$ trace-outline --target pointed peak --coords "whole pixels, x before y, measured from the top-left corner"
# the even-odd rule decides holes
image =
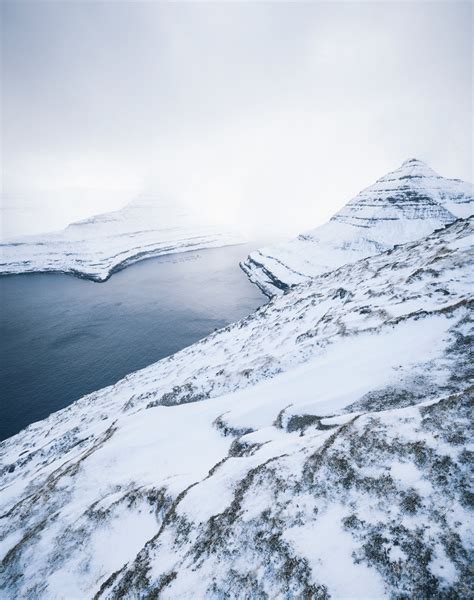
[[[388,181],[410,179],[441,179],[439,175],[428,165],[423,161],[416,158],[409,158],[403,162],[401,166],[394,171],[388,173],[375,183],[385,183]]]
[[[422,166],[424,167],[429,166],[426,163],[416,158],[409,158],[403,162],[401,166],[403,167],[408,166]]]

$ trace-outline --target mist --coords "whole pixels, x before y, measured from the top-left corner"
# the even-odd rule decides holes
[[[57,229],[78,218],[119,208],[146,189],[190,205],[213,220],[234,223],[253,236],[289,236],[322,223],[361,189],[411,156],[420,158],[444,176],[472,180],[472,4],[465,2],[167,3],[140,2],[2,2],[1,12],[2,237]]]

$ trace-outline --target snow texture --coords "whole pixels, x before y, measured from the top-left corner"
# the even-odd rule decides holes
[[[5,598],[194,598],[468,598],[472,589],[473,495],[469,480],[472,461],[471,308],[473,219],[458,220],[424,238],[340,268],[287,291],[246,318],[173,355],[79,401],[0,444],[0,486],[1,592]]]
[[[158,198],[153,194],[143,194],[120,210],[95,216],[72,224],[62,231],[38,236],[26,236],[0,244],[0,274],[59,271],[98,281],[105,281],[115,272],[143,259],[173,253],[235,244],[244,242],[244,237],[235,231],[226,231],[216,226],[200,222],[200,216],[176,204]]]
[[[466,218],[474,213],[474,192],[472,184],[460,180],[441,177],[423,162],[416,159],[411,159],[404,162],[400,168],[384,176],[349,202],[324,225],[300,235],[296,239],[254,251],[241,265],[251,280],[255,283],[269,296],[280,293],[289,286],[300,283],[314,276],[368,256],[375,255],[398,244],[422,238],[438,228],[458,218]]]

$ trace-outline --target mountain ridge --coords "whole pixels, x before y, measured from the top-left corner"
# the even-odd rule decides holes
[[[141,260],[168,254],[243,243],[247,240],[239,232],[205,222],[200,216],[169,199],[163,200],[151,192],[139,196],[118,210],[99,214],[70,224],[62,231],[42,235],[26,236],[0,244],[0,275],[34,272],[56,272],[67,273],[99,282],[107,280],[113,273]]]
[[[408,159],[396,170],[388,173],[354,197],[325,224],[301,234],[295,239],[254,251],[240,264],[251,280],[255,283],[269,296],[280,293],[285,288],[345,264],[386,250],[398,243],[402,243],[423,237],[438,228],[457,219],[469,216],[474,210],[474,192],[471,184],[457,180],[447,179],[434,172],[429,166],[417,159]]]

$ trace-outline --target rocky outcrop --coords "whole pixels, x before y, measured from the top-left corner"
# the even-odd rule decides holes
[[[384,251],[398,244],[421,238],[438,228],[461,217],[467,217],[474,212],[474,192],[471,184],[458,180],[441,177],[423,162],[416,159],[411,159],[404,162],[400,168],[384,176],[349,202],[325,224],[290,241],[258,250],[251,253],[241,266],[251,280],[270,296],[277,294],[288,287],[343,265]]]

